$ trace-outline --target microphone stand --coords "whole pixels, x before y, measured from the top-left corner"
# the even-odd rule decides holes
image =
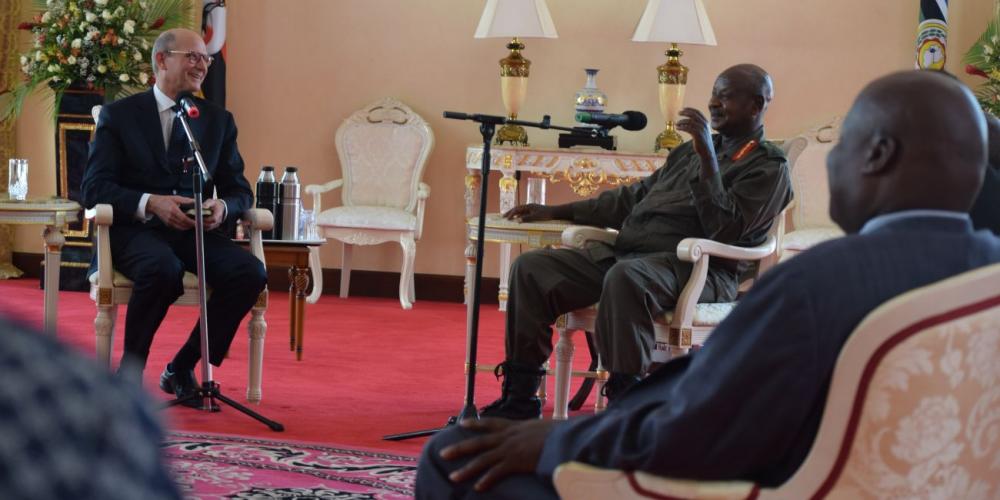
[[[478,420],[479,416],[474,400],[481,286],[484,246],[485,220],[488,189],[488,180],[491,163],[491,143],[497,124],[512,124],[544,129],[573,130],[567,127],[554,126],[550,124],[550,116],[545,115],[540,123],[508,119],[502,116],[478,114],[470,114],[445,111],[444,118],[467,120],[478,122],[483,141],[483,153],[481,163],[481,170],[483,181],[480,197],[479,216],[477,231],[476,258],[475,274],[473,282],[472,299],[469,305],[469,320],[467,324],[467,344],[465,370],[466,376],[466,390],[462,409],[458,416],[451,416],[444,427],[383,436],[383,440],[398,441],[432,435],[454,424],[469,419]]]
[[[167,407],[174,406],[196,398],[202,400],[201,411],[216,412],[220,409],[214,400],[218,400],[255,419],[264,424],[273,431],[279,432],[284,430],[283,425],[259,414],[222,394],[219,385],[213,380],[209,354],[207,310],[207,289],[204,268],[204,254],[203,183],[211,178],[205,165],[199,145],[192,132],[185,112],[181,106],[177,108],[175,120],[180,120],[198,168],[190,169],[191,157],[184,159],[185,170],[191,170],[195,215],[195,251],[200,314],[199,323],[201,355],[202,383],[200,388],[188,395],[169,401]]]

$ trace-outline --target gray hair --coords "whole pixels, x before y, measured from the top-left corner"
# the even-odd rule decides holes
[[[154,75],[158,69],[157,67],[156,54],[166,52],[173,49],[176,40],[176,36],[170,29],[160,34],[154,42],[151,53],[151,62]]]

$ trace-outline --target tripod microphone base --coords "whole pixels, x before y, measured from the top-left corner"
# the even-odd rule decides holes
[[[199,389],[185,396],[167,402],[166,407],[176,406],[192,400],[201,399],[203,404],[199,409],[203,411],[214,412],[220,411],[220,407],[216,404],[216,400],[222,403],[226,404],[264,424],[273,431],[278,432],[284,431],[284,426],[257,413],[243,405],[227,397],[221,393],[219,385],[211,380],[203,383]]]

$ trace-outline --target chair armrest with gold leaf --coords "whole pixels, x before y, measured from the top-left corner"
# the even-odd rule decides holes
[[[619,233],[614,230],[601,228],[590,226],[570,226],[562,231],[562,241],[564,246],[575,248],[582,248],[589,241],[599,241],[613,245]]]
[[[734,500],[752,498],[756,495],[758,487],[754,483],[739,481],[702,481],[665,478],[641,472],[628,472],[611,469],[604,469],[577,462],[567,462],[557,467],[553,479],[557,491],[560,497],[567,500],[628,499],[667,498],[690,499]]]
[[[760,261],[774,254],[777,250],[776,239],[775,235],[769,235],[763,244],[753,247],[741,247],[720,243],[713,240],[694,238],[686,238],[679,243],[677,249],[677,255],[682,260],[695,263],[691,274],[680,295],[675,306],[672,322],[670,326],[672,330],[679,329],[691,329],[694,319],[697,302],[701,295],[706,281],[710,256],[735,260]]]
[[[344,183],[343,179],[336,179],[320,185],[314,184],[305,186],[305,193],[313,195],[313,206],[312,206],[314,217],[318,217],[321,210],[321,194],[338,188],[342,187]]]
[[[110,227],[113,222],[113,207],[109,204],[97,204],[92,208],[85,210],[85,217],[94,221],[97,244],[98,267],[97,268],[98,278],[97,287],[103,289],[111,289],[113,286],[113,264],[110,249]]]
[[[417,195],[418,202],[417,203],[417,215],[416,213],[417,224],[414,239],[419,240],[421,236],[423,224],[426,200],[429,198],[431,189],[429,185],[421,181],[418,186]]]
[[[270,211],[265,209],[254,208],[246,210],[243,214],[242,219],[247,228],[247,233],[250,238],[250,247],[252,254],[256,257],[266,266],[265,258],[262,243],[262,231],[270,230],[273,226],[273,216]]]

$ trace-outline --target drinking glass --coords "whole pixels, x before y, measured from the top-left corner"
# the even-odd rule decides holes
[[[11,158],[9,161],[9,178],[8,191],[10,199],[22,201],[26,199],[28,188],[28,159],[23,159]]]
[[[313,210],[302,209],[300,212],[298,239],[303,240],[308,240],[315,239],[315,219]]]
[[[527,203],[535,203],[545,205],[545,198],[546,182],[544,178],[538,177],[529,177],[527,181]]]

